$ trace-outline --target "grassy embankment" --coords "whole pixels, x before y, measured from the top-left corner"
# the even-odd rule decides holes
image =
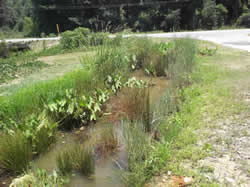
[[[174,176],[186,176],[193,177],[192,185],[197,186],[218,186],[222,185],[215,181],[207,179],[204,174],[207,172],[213,172],[213,169],[200,167],[198,161],[208,156],[213,148],[213,145],[208,143],[202,144],[197,143],[204,141],[209,134],[208,131],[212,131],[213,128],[217,119],[225,119],[229,116],[238,113],[247,109],[247,108],[238,97],[238,88],[245,85],[241,84],[234,84],[241,80],[248,79],[247,70],[238,70],[239,66],[244,66],[244,62],[248,59],[246,53],[239,51],[217,46],[218,50],[214,55],[201,55],[198,59],[199,65],[192,75],[192,84],[188,87],[181,90],[180,95],[181,102],[180,106],[180,110],[162,124],[164,137],[161,141],[161,143],[156,143],[152,152],[150,153],[159,161],[152,165],[155,169],[155,173],[168,173],[170,170]],[[204,42],[200,42],[200,46],[209,46],[215,48],[214,44]],[[152,184],[152,186],[163,183],[162,178],[158,178],[157,182]],[[145,176],[146,172],[142,172],[141,176]],[[165,185],[171,180],[166,181]]]

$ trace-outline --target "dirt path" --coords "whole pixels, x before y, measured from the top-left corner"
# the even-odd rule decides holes
[[[80,58],[89,53],[77,52],[73,52],[75,53],[70,53],[52,56],[44,57],[39,58],[38,60],[43,62],[49,65],[49,66],[40,70],[36,71],[28,76],[22,77],[15,79],[10,82],[0,85],[0,96],[3,95],[7,94],[19,88],[38,81],[47,80],[53,79],[57,77],[62,76],[66,73],[82,67],[81,65]]]

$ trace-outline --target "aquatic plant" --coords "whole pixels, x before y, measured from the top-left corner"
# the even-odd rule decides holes
[[[105,126],[103,130],[101,131],[100,138],[98,138],[98,140],[95,147],[96,147],[96,151],[97,153],[102,155],[103,156],[108,156],[108,154],[114,152],[117,148],[119,145],[119,139],[117,133],[115,131],[114,126],[113,128],[112,124],[108,124],[110,125]]]
[[[68,147],[57,155],[57,168],[59,169],[60,173],[64,175],[68,174],[72,172],[72,170],[75,170],[82,173],[83,175],[88,176],[94,173],[95,171],[95,160],[92,151],[86,148],[79,144],[75,144]]]
[[[33,153],[32,152],[32,148],[31,144],[27,139],[22,132],[18,131],[10,134],[5,134],[1,135],[0,140],[0,163],[1,167],[7,171],[12,172],[16,174],[19,174],[27,169],[32,158]]]
[[[59,173],[64,176],[72,173],[73,167],[73,163],[72,163],[73,161],[71,157],[71,152],[67,150],[60,152],[56,157],[56,163]]]

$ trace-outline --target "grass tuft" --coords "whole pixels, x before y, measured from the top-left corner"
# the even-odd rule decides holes
[[[0,167],[1,167],[7,171],[12,172],[16,174],[19,174],[23,172],[27,169],[32,158],[32,147],[30,143],[24,135],[24,134],[20,132],[16,132],[15,134],[5,134],[1,135],[0,140]]]

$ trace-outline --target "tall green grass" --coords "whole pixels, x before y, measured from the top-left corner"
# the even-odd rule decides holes
[[[58,154],[56,159],[57,167],[59,171],[62,175],[67,175],[71,173],[74,170],[79,172],[86,176],[88,176],[94,174],[95,170],[95,160],[93,154],[91,150],[86,148],[79,144],[74,144],[62,151]]]
[[[83,70],[75,71],[55,80],[48,81],[36,83],[32,85],[25,88],[21,89],[9,96],[4,96],[0,97],[0,121],[9,122],[9,119],[15,120],[17,122],[22,122],[25,118],[31,114],[39,114],[43,111],[45,103],[46,104],[55,98],[59,97],[64,94],[66,89],[73,89],[80,95],[87,92],[87,93],[94,89],[94,86],[92,78],[93,76],[92,72]]]
[[[32,147],[30,143],[24,135],[24,134],[20,132],[16,132],[15,134],[5,134],[1,135],[0,140],[0,166],[7,171],[17,174],[19,174],[25,171],[28,167],[30,160],[31,162],[32,156]]]

